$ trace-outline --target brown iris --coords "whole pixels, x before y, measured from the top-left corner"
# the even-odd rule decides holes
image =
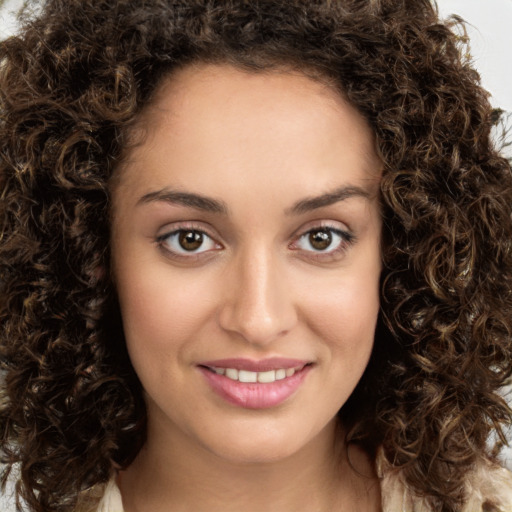
[[[181,231],[179,234],[179,243],[182,249],[186,251],[193,251],[197,249],[202,245],[203,241],[203,233],[196,231],[191,230],[189,231]]]
[[[323,229],[318,230],[310,231],[309,237],[309,241],[311,245],[314,249],[319,251],[327,249],[331,245],[332,241],[332,234],[329,230]]]

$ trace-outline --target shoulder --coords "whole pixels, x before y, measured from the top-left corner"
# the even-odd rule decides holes
[[[484,512],[488,511],[499,512],[512,512],[512,473],[504,467],[487,460],[481,460],[467,476],[466,485],[468,500],[461,512]],[[383,457],[380,453],[377,459],[377,467],[381,482],[381,488],[383,512],[409,511],[420,512],[434,512],[425,499],[416,495],[410,491],[404,481],[401,471],[391,469],[390,465],[386,463]]]

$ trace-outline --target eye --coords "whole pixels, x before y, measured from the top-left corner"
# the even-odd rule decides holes
[[[324,255],[334,255],[342,252],[347,249],[350,244],[354,241],[354,236],[347,232],[333,227],[325,226],[321,226],[309,230],[303,234],[293,243],[291,248],[318,254],[319,256]]]
[[[182,228],[160,236],[157,239],[158,244],[165,250],[174,255],[180,256],[195,255],[217,249],[222,247],[206,233],[204,231],[197,229]]]

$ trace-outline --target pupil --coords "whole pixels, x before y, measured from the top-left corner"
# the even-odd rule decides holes
[[[309,238],[312,247],[317,250],[325,250],[331,245],[332,241],[332,235],[330,231],[326,230],[318,230],[310,233]]]
[[[187,251],[192,251],[198,249],[202,245],[203,241],[203,234],[199,232],[195,231],[182,231],[179,235],[179,243],[182,248]]]

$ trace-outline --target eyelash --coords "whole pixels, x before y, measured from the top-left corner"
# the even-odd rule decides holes
[[[215,241],[214,237],[212,236],[202,227],[186,224],[156,237],[156,243],[166,255],[172,257],[173,259],[192,262],[201,258],[207,257],[208,254],[216,249],[222,249],[222,245]],[[333,250],[304,250],[307,254],[307,258],[325,262],[334,261],[342,257],[349,247],[355,243],[356,238],[353,234],[328,224],[318,224],[308,229],[294,239],[289,248],[296,251],[302,250],[298,246],[299,243],[315,232],[328,232],[331,236],[331,241],[334,236],[339,237],[338,246]],[[169,248],[169,238],[176,237],[181,233],[193,233],[198,234],[203,237],[202,246],[205,237],[210,240],[212,244],[216,246],[214,249],[210,249],[199,252],[188,252],[184,249],[180,252]]]
[[[355,243],[356,239],[355,235],[339,228],[328,224],[319,224],[308,229],[299,236],[295,238],[295,240],[290,246],[291,249],[296,250],[301,250],[297,246],[301,240],[306,240],[313,233],[326,232],[330,234],[332,241],[333,235],[340,238],[337,247],[328,251],[318,250],[312,250],[304,251],[308,253],[307,258],[312,258],[321,262],[335,261],[341,258],[351,245]]]
[[[203,257],[212,250],[198,252],[188,252],[182,248],[182,254],[169,248],[168,241],[171,237],[175,237],[182,233],[196,233],[206,237],[211,240],[213,244],[217,246],[218,250],[222,248],[222,245],[215,241],[214,237],[209,234],[203,227],[196,226],[192,224],[186,224],[156,237],[156,243],[166,255],[172,257],[173,259],[187,261],[193,261]]]

